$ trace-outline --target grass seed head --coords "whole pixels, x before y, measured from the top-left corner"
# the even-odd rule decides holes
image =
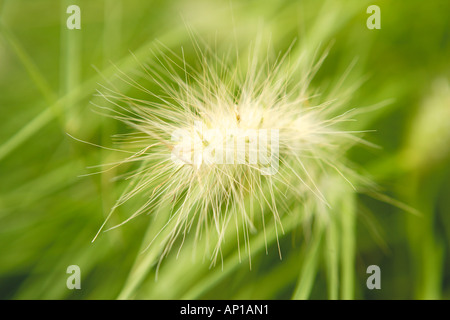
[[[289,49],[284,55],[261,57],[259,46],[249,50],[251,54],[219,57],[217,52],[207,47],[203,49],[196,43],[195,48],[198,59],[191,67],[184,58],[184,50],[179,56],[168,50],[155,53],[155,63],[151,65],[143,64],[137,78],[119,71],[121,80],[138,90],[144,98],[125,95],[113,86],[104,89],[99,93],[107,102],[111,114],[129,126],[133,132],[124,136],[120,149],[129,155],[117,164],[137,163],[139,167],[128,175],[128,187],[118,200],[111,213],[124,203],[140,194],[146,198],[141,207],[115,228],[143,213],[152,213],[164,207],[167,222],[155,238],[160,238],[163,248],[161,258],[167,255],[177,239],[183,244],[188,234],[194,234],[196,242],[205,242],[207,247],[212,244],[211,258],[213,265],[221,254],[221,246],[233,228],[238,243],[244,241],[246,250],[250,250],[251,233],[264,232],[267,224],[282,231],[281,216],[289,213],[289,207],[292,202],[310,203],[326,207],[330,205],[321,187],[322,181],[337,173],[350,184],[348,174],[353,175],[342,160],[346,149],[359,140],[354,133],[342,129],[342,125],[351,120],[351,114],[340,96],[325,98],[312,88],[311,82],[326,54],[314,62],[307,61],[301,53],[296,58],[290,57]]]

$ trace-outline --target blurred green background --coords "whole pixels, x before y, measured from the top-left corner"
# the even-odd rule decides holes
[[[187,0],[183,1],[105,0],[0,0],[0,228],[0,299],[113,299],[117,298],[164,299],[194,298],[229,299],[351,298],[362,299],[450,299],[450,17],[450,2],[446,0],[427,1],[217,1]],[[317,254],[302,239],[301,230],[292,230],[281,238],[283,260],[279,259],[275,242],[270,245],[269,254],[257,249],[252,256],[252,271],[244,258],[240,264],[232,250],[225,254],[223,264],[209,270],[209,261],[190,260],[189,250],[177,260],[171,255],[163,262],[156,282],[153,253],[139,254],[156,228],[149,217],[144,215],[118,229],[102,234],[95,243],[90,243],[121,190],[113,179],[117,171],[86,177],[78,177],[90,172],[87,167],[111,161],[111,153],[73,140],[66,133],[92,143],[111,146],[111,135],[127,130],[116,121],[96,114],[90,103],[102,83],[114,77],[116,65],[126,73],[138,66],[130,51],[142,60],[151,59],[151,50],[159,41],[175,52],[192,42],[189,27],[206,39],[215,38],[224,43],[236,37],[239,45],[246,46],[260,31],[270,35],[275,49],[286,49],[296,37],[298,46],[334,45],[312,85],[321,86],[336,81],[354,59],[358,60],[348,80],[366,78],[365,82],[352,97],[349,108],[369,106],[392,98],[387,106],[376,109],[362,119],[362,127],[375,130],[364,137],[381,148],[355,147],[348,156],[381,188],[378,195],[362,192],[357,194],[353,233],[340,249],[343,264],[331,261],[326,248]],[[74,264],[81,267],[81,291],[66,288],[66,267]],[[81,7],[81,30],[68,30],[66,9],[71,3]],[[366,7],[376,3],[381,9],[381,30],[368,30]],[[381,290],[368,290],[366,269],[370,264],[381,267]]]

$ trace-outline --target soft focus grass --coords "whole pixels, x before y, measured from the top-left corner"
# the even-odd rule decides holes
[[[444,0],[429,2],[374,1],[381,7],[382,30],[367,30],[365,8],[372,2],[360,1],[133,1],[103,0],[99,1],[3,0],[0,4],[0,241],[0,298],[8,299],[214,298],[269,299],[344,298],[375,299],[450,298],[450,127],[449,123],[450,83],[450,3]],[[245,257],[241,261],[232,244],[227,247],[223,264],[209,270],[209,261],[191,259],[192,243],[187,243],[177,259],[173,254],[162,263],[157,282],[154,277],[159,248],[139,254],[165,221],[144,215],[116,230],[102,234],[94,244],[90,242],[123,187],[112,179],[120,170],[83,178],[77,177],[88,172],[86,167],[113,160],[111,153],[74,141],[66,133],[97,144],[111,146],[111,135],[128,130],[116,122],[94,113],[89,102],[95,100],[95,90],[107,79],[114,81],[115,65],[126,72],[135,69],[137,64],[130,51],[140,60],[148,60],[158,41],[176,51],[192,42],[187,25],[207,40],[234,41],[242,48],[258,33],[270,34],[275,49],[284,50],[296,37],[298,46],[316,47],[334,42],[330,54],[313,83],[327,90],[357,57],[357,62],[348,79],[350,83],[366,76],[367,80],[351,98],[350,107],[367,106],[392,98],[393,102],[361,118],[358,126],[377,130],[365,137],[382,148],[355,148],[349,155],[380,187],[385,199],[365,193],[349,193],[335,210],[332,220],[326,225],[315,224],[306,242],[305,230],[294,227],[304,214],[297,204],[292,204],[292,214],[283,217],[286,233],[280,240],[283,256],[280,262],[274,234],[268,234],[268,255],[262,233],[252,237],[252,271]],[[82,13],[82,31],[65,29],[66,6],[78,3]],[[80,265],[82,272],[82,290],[71,291],[66,288],[66,267],[73,264]],[[382,274],[382,290],[371,291],[366,288],[366,268],[373,264],[380,265]],[[418,213],[402,210],[404,204],[416,209]],[[131,206],[121,209],[124,216]]]

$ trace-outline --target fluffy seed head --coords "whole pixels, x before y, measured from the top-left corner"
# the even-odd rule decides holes
[[[105,88],[99,93],[108,103],[108,108],[114,117],[129,125],[133,132],[123,135],[120,149],[130,155],[116,164],[139,163],[137,169],[128,174],[129,185],[112,210],[140,194],[145,196],[142,206],[120,225],[143,213],[154,213],[164,207],[167,222],[158,235],[164,245],[161,256],[166,256],[177,238],[183,243],[187,234],[195,234],[195,240],[212,244],[211,258],[213,265],[221,253],[221,246],[229,233],[228,229],[233,229],[238,241],[246,241],[248,251],[251,233],[264,232],[268,220],[279,233],[283,231],[280,217],[289,213],[289,204],[293,201],[308,202],[323,206],[329,205],[321,187],[322,182],[330,175],[339,174],[346,181],[349,171],[341,160],[346,149],[358,139],[354,133],[342,129],[342,124],[351,120],[348,108],[343,107],[346,100],[338,95],[327,99],[311,87],[311,82],[325,55],[311,63],[301,51],[293,57],[289,54],[260,57],[258,46],[245,55],[219,57],[215,51],[207,48],[201,51],[196,43],[195,48],[198,59],[191,67],[184,58],[184,49],[178,55],[166,49],[155,54],[155,63],[151,65],[141,63],[140,73],[134,77],[119,71],[120,78],[127,84],[139,90],[143,98],[122,94],[117,88]]]

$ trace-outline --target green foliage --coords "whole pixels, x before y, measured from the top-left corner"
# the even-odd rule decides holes
[[[450,106],[450,1],[376,1],[381,9],[381,30],[368,30],[366,25],[368,1],[205,1],[83,0],[65,1],[41,0],[2,0],[0,6],[0,133],[0,298],[7,299],[291,299],[450,299],[450,127],[448,123]],[[373,106],[352,124],[351,130],[377,130],[365,134],[364,139],[382,148],[354,146],[347,155],[360,173],[375,183],[372,187],[356,191],[332,176],[328,185],[333,206],[311,213],[303,203],[288,203],[289,212],[282,216],[284,234],[279,233],[279,244],[274,227],[251,235],[251,270],[245,244],[231,241],[223,247],[223,261],[210,268],[209,256],[203,256],[203,243],[196,246],[189,236],[178,256],[177,247],[159,264],[162,242],[145,249],[166,221],[167,214],[142,215],[119,228],[101,234],[95,242],[91,241],[123,190],[123,182],[113,179],[127,170],[119,167],[97,175],[79,177],[90,172],[87,167],[117,161],[113,153],[76,141],[66,134],[107,147],[113,147],[111,136],[128,130],[116,121],[94,113],[91,102],[98,102],[97,90],[109,81],[116,84],[117,69],[130,75],[139,65],[139,61],[148,61],[159,43],[176,52],[192,43],[191,28],[208,42],[231,43],[243,51],[257,34],[270,35],[275,51],[284,52],[298,38],[290,56],[299,54],[298,47],[311,48],[308,55],[313,56],[317,47],[332,44],[329,55],[313,81],[323,94],[331,96],[343,73],[357,59],[342,88],[365,81],[347,102],[349,109]],[[69,290],[66,286],[66,267],[79,264],[82,273],[81,290]],[[66,8],[71,4],[80,5],[82,17],[82,30],[68,30]],[[381,266],[382,290],[367,290],[368,265]],[[126,204],[111,219],[118,224],[133,208],[133,204]],[[186,61],[195,61],[195,52],[186,51]]]

